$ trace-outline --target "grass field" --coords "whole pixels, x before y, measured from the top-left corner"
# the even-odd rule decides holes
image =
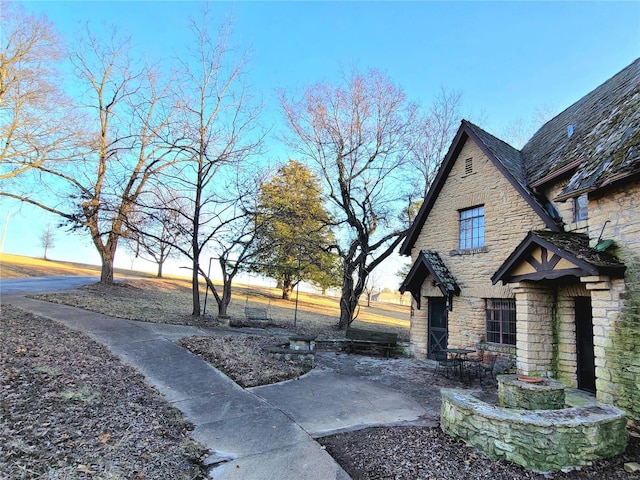
[[[120,285],[111,288],[94,286],[70,292],[50,294],[42,296],[48,300],[80,307],[123,318],[147,321],[173,323],[190,323],[191,303],[190,281],[186,278],[167,276],[159,280],[153,274],[119,269],[116,273],[116,282]],[[340,310],[338,297],[300,292],[296,308],[296,302],[281,299],[281,292],[275,288],[234,284],[228,312],[232,317],[243,317],[245,306],[264,307],[274,323],[292,326],[296,322],[296,327],[326,328],[337,324]],[[24,277],[60,275],[99,275],[101,269],[97,266],[67,262],[60,262],[0,253],[0,278],[4,279]],[[361,306],[354,324],[363,327],[395,331],[404,339],[408,338],[409,320],[409,307],[395,304],[381,303],[372,303],[370,307]],[[217,307],[212,294],[201,287],[201,302],[207,301],[207,314],[216,314]],[[136,279],[124,278],[135,275]]]

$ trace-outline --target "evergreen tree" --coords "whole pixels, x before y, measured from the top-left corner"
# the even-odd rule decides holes
[[[323,205],[321,186],[320,181],[306,165],[294,160],[290,160],[287,164],[281,166],[274,175],[261,185],[258,210],[256,217],[257,231],[261,232],[256,249],[260,252],[252,270],[276,279],[282,287],[282,299],[290,299],[292,291],[299,281],[310,281],[324,288],[340,284],[340,277],[331,279],[331,272],[336,272],[335,266],[337,256],[328,252],[331,244],[335,243],[330,227],[330,217]]]

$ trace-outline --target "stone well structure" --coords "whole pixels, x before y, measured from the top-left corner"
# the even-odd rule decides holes
[[[565,407],[565,384],[548,378],[539,378],[525,377],[517,375],[497,375],[498,386],[499,406],[507,408],[513,408],[529,410],[550,410],[561,409]]]
[[[596,403],[591,405],[553,410],[529,410],[518,408],[504,408],[483,402],[463,390],[442,389],[441,427],[444,432],[463,441],[494,460],[506,459],[538,473],[578,468],[590,464],[592,461],[617,455],[625,450],[627,443],[626,417],[623,411],[612,406]]]

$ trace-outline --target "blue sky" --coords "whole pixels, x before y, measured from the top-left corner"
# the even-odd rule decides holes
[[[304,2],[212,2],[215,19],[232,18],[233,28],[232,42],[241,50],[250,49],[249,81],[264,98],[266,109],[264,122],[276,131],[282,122],[274,91],[279,88],[300,90],[310,83],[337,78],[342,68],[376,68],[385,72],[414,99],[428,105],[440,87],[462,91],[462,112],[472,120],[481,119],[480,126],[499,136],[509,124],[519,120],[529,120],[537,109],[546,109],[558,113],[640,56],[640,2]],[[116,24],[129,34],[144,56],[159,60],[177,55],[188,41],[187,23],[190,17],[197,17],[201,7],[199,2],[148,1],[144,2],[66,2],[21,2],[29,11],[47,15],[67,40],[71,42],[80,22],[88,21],[98,35],[108,25]],[[30,210],[4,201],[0,208],[0,221],[11,213],[3,252],[42,256],[38,237],[48,220]],[[48,255],[53,258],[98,263],[98,257],[88,240],[58,232],[56,246]],[[394,286],[394,263],[379,273],[380,282]],[[274,141],[268,155],[283,160],[287,153]],[[130,260],[118,257],[117,264],[131,266]]]

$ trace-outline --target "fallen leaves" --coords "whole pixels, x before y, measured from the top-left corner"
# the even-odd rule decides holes
[[[159,393],[147,385],[139,373],[115,359],[106,349],[89,338],[58,323],[3,305],[0,326],[2,337],[0,346],[0,478],[62,478],[66,480],[120,478],[139,479],[204,479],[206,474],[199,463],[203,449],[190,439],[190,426],[177,410],[169,406]]]

